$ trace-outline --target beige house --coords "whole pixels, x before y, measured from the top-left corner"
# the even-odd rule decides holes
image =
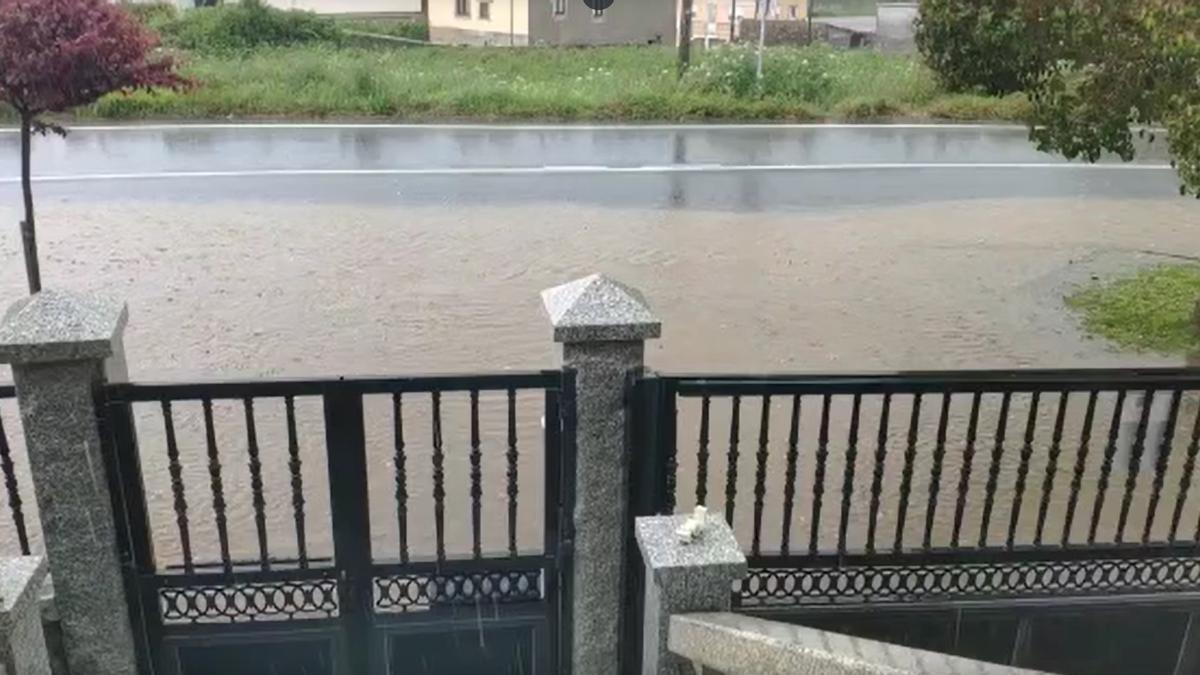
[[[735,11],[740,23],[740,19],[751,19],[757,16],[759,0],[694,0],[692,33],[695,40],[705,38],[726,41],[730,36],[731,13]],[[769,18],[775,20],[805,20],[808,9],[808,0],[771,0],[769,14]]]
[[[609,9],[598,12],[589,9],[582,0],[428,0],[430,37],[433,42],[447,44],[504,45],[579,45],[676,43],[677,0],[617,0]]]

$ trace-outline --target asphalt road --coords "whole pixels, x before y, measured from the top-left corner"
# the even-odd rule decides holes
[[[508,205],[558,203],[616,207],[757,211],[879,206],[973,199],[1062,197],[1171,198],[1177,189],[1161,144],[1147,148],[1134,165],[1107,160],[1097,165],[1074,163],[1035,151],[1021,127],[909,125],[887,126],[554,126],[221,124],[74,128],[69,136],[37,139],[34,161],[40,199],[68,201],[146,200],[179,202],[272,201],[315,204]],[[0,129],[0,201],[16,196],[18,134]]]

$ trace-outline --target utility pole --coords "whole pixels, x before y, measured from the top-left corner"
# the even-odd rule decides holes
[[[737,19],[737,4],[738,0],[730,0],[731,7],[730,12],[730,29],[729,42],[732,46],[736,39],[737,25],[736,27]]]
[[[756,75],[757,81],[761,82],[763,75],[763,54],[765,45],[766,29],[766,23],[770,7],[770,0],[759,0],[755,7],[758,14],[759,28],[759,37],[757,54]]]
[[[692,33],[693,11],[693,0],[682,0],[679,33],[678,76],[682,77],[690,65],[690,53]]]

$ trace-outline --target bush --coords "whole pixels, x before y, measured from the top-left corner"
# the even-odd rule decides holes
[[[266,5],[260,0],[243,0],[238,3],[195,9],[184,12],[175,20],[164,23],[159,29],[166,43],[185,49],[208,52],[236,51],[271,46],[286,46],[318,42],[340,44],[344,37],[343,30],[331,20],[309,12],[279,10]]]
[[[760,86],[756,78],[756,49],[748,46],[726,46],[711,49],[698,64],[689,70],[683,84],[700,92],[722,94],[740,98],[757,98],[766,97],[815,103],[825,102],[833,91],[834,81],[823,53],[813,50],[799,50],[788,48],[771,48],[764,51],[763,79]]]
[[[928,64],[947,88],[954,91],[981,90],[993,95],[1003,95],[1025,89],[1049,64],[1057,43],[1055,27],[1061,17],[1054,7],[1056,0],[921,0],[916,35],[917,46]]]
[[[152,2],[148,3],[124,1],[120,4],[125,10],[132,14],[142,23],[151,29],[158,30],[165,24],[177,18],[178,12],[175,5],[164,2]]]

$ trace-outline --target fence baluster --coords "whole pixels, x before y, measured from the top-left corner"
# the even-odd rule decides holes
[[[809,549],[810,555],[815,555],[818,550],[820,520],[825,483],[826,463],[828,452],[829,430],[829,421],[832,395],[824,394],[822,404],[822,409],[816,458],[816,467],[814,481],[813,496],[814,500],[812,514]]]
[[[506,455],[507,471],[508,523],[508,548],[510,556],[517,557],[517,544],[516,527],[518,503],[518,457],[518,441],[516,427],[516,391],[512,389],[507,389],[507,450]]]
[[[1120,429],[1120,423],[1127,392],[1121,389],[1117,395],[1111,419],[1109,433],[1101,468],[1089,531],[1088,544],[1094,544],[1107,492]]]
[[[1098,397],[1098,391],[1092,391],[1089,395],[1079,443],[1079,447],[1070,488],[1070,492],[1061,543],[1064,547],[1068,545],[1075,515],[1080,490],[1088,456],[1095,410]]]
[[[1010,516],[1009,527],[1005,546],[1010,549],[1014,546],[1017,526],[1020,519],[1032,452],[1040,401],[1040,392],[1036,391],[1032,393],[1020,458]]]
[[[737,489],[737,479],[739,452],[738,448],[740,431],[740,407],[741,397],[736,395],[732,399],[728,460],[725,496],[726,500],[725,509],[726,522],[733,526],[733,519]]]
[[[942,402],[932,463],[929,492],[922,548],[927,551],[932,547],[932,537],[940,488],[944,460],[949,413],[953,394],[945,393],[942,396]]]
[[[799,421],[801,410],[801,399],[800,395],[793,395],[788,441],[788,449],[786,459],[783,513],[783,522],[781,540],[781,554],[788,555],[790,547],[790,532],[792,525],[795,491],[795,483],[797,470]]]
[[[706,505],[708,474],[708,465],[710,457],[709,442],[710,442],[709,433],[710,397],[706,395],[702,397],[698,455],[698,469],[696,491],[697,505]]]
[[[0,468],[3,472],[10,510],[17,535],[21,554],[30,555],[30,549],[23,509],[23,504],[19,492],[19,485],[16,478],[15,469],[11,456],[11,451],[3,424],[2,416],[0,416]]]
[[[841,512],[839,522],[838,547],[839,553],[845,555],[847,548],[847,534],[851,502],[853,490],[856,465],[861,403],[861,394],[854,394],[852,401],[852,411],[847,443],[846,462],[842,490]]]
[[[171,400],[162,400],[161,405],[168,459],[168,465],[177,527],[179,534],[185,573],[194,573],[194,564],[191,546],[185,489],[182,477],[182,468],[180,462],[180,455],[173,420]]]
[[[408,530],[408,500],[406,464],[406,448],[403,415],[403,397],[401,393],[394,393],[392,397],[393,407],[394,447],[394,468],[395,496],[397,507],[399,545],[400,559],[402,563],[409,563]]]
[[[1182,395],[1182,391],[1177,389],[1172,394],[1168,416],[1159,446],[1152,487],[1142,538],[1142,544],[1148,544],[1160,499],[1170,454],[1173,447],[1173,439],[1175,432]]]
[[[922,399],[922,394],[916,393],[913,397],[912,409],[902,472],[902,478],[900,492],[900,498],[893,550],[898,553],[903,550],[904,528],[907,517],[908,504],[912,481],[913,467],[916,455],[916,447]]]
[[[952,537],[952,545],[955,549],[960,546],[960,537],[962,524],[964,516],[971,472],[973,463],[980,405],[982,397],[982,392],[975,392],[973,396],[964,452],[962,469],[960,477]]]
[[[213,497],[213,508],[216,522],[222,566],[226,573],[232,573],[232,561],[230,555],[226,510],[226,505],[224,497],[219,453],[216,440],[211,399],[204,398],[202,402],[206,439],[206,444],[209,463],[210,484]]]
[[[1197,455],[1200,450],[1200,406],[1194,420],[1190,444],[1187,451],[1186,458],[1180,481],[1180,489],[1177,496],[1168,541],[1175,542],[1184,506],[1186,502],[1193,478]],[[1200,542],[1200,521],[1198,521],[1195,534],[1192,539],[1193,542]]]
[[[764,395],[761,400],[761,411],[755,483],[755,496],[752,547],[753,554],[758,555],[760,551],[762,520],[766,487],[766,477],[768,454],[770,413],[771,399],[770,395]]]
[[[1058,462],[1061,452],[1061,444],[1066,411],[1070,396],[1070,392],[1064,392],[1059,395],[1059,401],[1045,475],[1042,487],[1041,498],[1038,514],[1034,542],[1035,546],[1042,546],[1044,528],[1053,491]]]
[[[445,550],[444,531],[445,527],[444,510],[445,491],[444,486],[444,455],[441,414],[441,393],[434,390],[431,394],[432,412],[432,452],[434,513],[435,523],[436,554],[439,561],[445,560]]]
[[[868,516],[868,526],[867,549],[868,553],[874,553],[878,515],[880,504],[886,458],[889,420],[891,400],[891,394],[884,394],[877,436],[877,443],[871,491],[870,508]]]
[[[1011,392],[1005,392],[1002,396],[1000,409],[997,422],[993,450],[990,462],[978,544],[979,548],[987,547],[987,541],[997,488],[1007,431],[1007,425],[1011,401]]]
[[[252,502],[255,514],[255,521],[260,555],[259,557],[261,570],[267,571],[270,567],[268,552],[268,538],[265,514],[265,500],[263,492],[263,485],[253,405],[253,399],[246,397],[243,401],[247,434],[248,466],[251,478]]]
[[[1142,409],[1140,414],[1135,438],[1131,453],[1124,493],[1118,519],[1116,538],[1116,544],[1124,543],[1124,536],[1133,496],[1141,466],[1141,462],[1145,449],[1145,444],[1151,410],[1156,392],[1152,390],[1145,390],[1142,396]]]
[[[482,558],[481,537],[481,513],[482,479],[481,462],[482,458],[479,423],[479,393],[476,389],[469,392],[470,408],[470,477],[471,485],[470,492],[471,500],[473,555],[476,559]],[[547,425],[552,422],[547,419]]]
[[[291,482],[293,512],[296,536],[299,567],[304,570],[308,567],[305,520],[305,502],[303,489],[302,468],[295,417],[295,402],[293,396],[285,396],[285,408],[289,458],[289,470]]]

